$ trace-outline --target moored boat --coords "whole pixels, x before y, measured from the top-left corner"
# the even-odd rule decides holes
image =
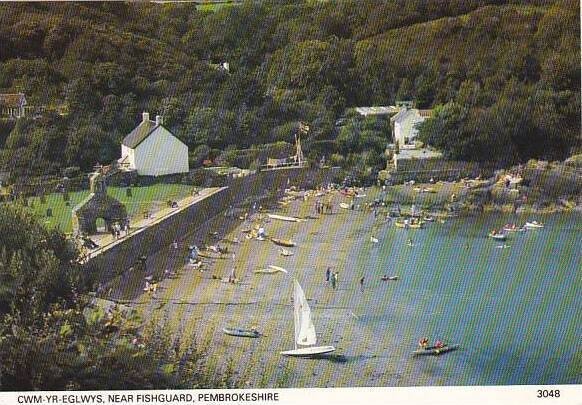
[[[525,228],[532,229],[544,228],[544,224],[540,222],[536,221],[533,221],[529,222],[529,221],[525,223]]]
[[[496,240],[504,241],[507,239],[507,235],[503,233],[498,233],[495,231],[493,231],[489,233],[488,236]]]
[[[516,224],[506,224],[503,228],[504,231],[507,232],[521,232],[525,230],[526,229],[522,227],[518,227]]]
[[[411,223],[396,221],[395,224],[395,226],[399,228],[412,229],[419,229],[423,228],[423,222],[417,222]]]
[[[461,346],[458,344],[454,344],[452,345],[446,345],[442,347],[430,346],[432,347],[422,348],[417,350],[412,353],[414,355],[437,355],[456,350]]]

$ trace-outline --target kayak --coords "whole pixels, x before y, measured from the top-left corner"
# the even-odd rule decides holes
[[[445,345],[444,347],[438,348],[437,348],[433,346],[417,350],[412,353],[414,355],[437,355],[445,353],[451,351],[457,350],[460,346],[459,344],[455,344],[453,345]]]
[[[272,242],[278,245],[286,247],[292,247],[296,246],[295,242],[294,242],[290,240],[279,239],[275,238],[271,238]]]
[[[257,338],[261,336],[259,332],[254,329],[250,329],[230,328],[223,328],[223,332],[226,334],[231,336],[242,337]]]

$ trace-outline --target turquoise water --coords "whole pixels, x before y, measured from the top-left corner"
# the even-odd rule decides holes
[[[393,342],[405,342],[392,350],[391,361],[399,362],[397,369],[435,384],[459,385],[488,384],[545,384],[581,382],[580,321],[581,306],[580,289],[582,244],[580,240],[582,224],[580,214],[535,216],[547,225],[544,229],[511,234],[508,242],[498,242],[486,237],[488,231],[509,222],[523,223],[530,218],[492,214],[480,217],[457,218],[444,224],[430,224],[425,230],[403,230],[386,226],[379,234],[380,243],[373,248],[354,246],[353,251],[368,280],[376,280],[383,274],[398,275],[401,280],[381,287],[370,286],[371,293],[356,307],[361,327],[377,340],[378,346],[389,346],[382,336],[388,328]],[[415,339],[422,336],[461,344],[461,350],[441,356],[411,360],[410,351],[414,349]],[[405,246],[408,238],[413,239],[414,247]]]

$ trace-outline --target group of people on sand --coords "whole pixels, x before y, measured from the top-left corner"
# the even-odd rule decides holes
[[[126,220],[122,222],[124,223],[116,222],[111,226],[111,234],[118,240],[121,236],[121,232],[123,231],[126,237],[129,233],[129,220]]]
[[[325,214],[323,213],[332,214],[333,212],[333,206],[331,202],[332,201],[329,201],[323,202],[318,199],[315,204],[315,209],[317,214]]]
[[[326,283],[331,283],[331,285],[334,290],[337,289],[339,272],[338,271],[332,272],[331,268],[329,266],[326,270],[325,277]]]

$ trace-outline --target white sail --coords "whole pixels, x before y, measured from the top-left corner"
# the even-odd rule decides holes
[[[297,280],[294,280],[294,310],[295,332],[295,338],[296,344],[305,346],[308,345],[313,345],[317,343],[316,334],[314,325],[311,319],[309,306],[302,289]]]

